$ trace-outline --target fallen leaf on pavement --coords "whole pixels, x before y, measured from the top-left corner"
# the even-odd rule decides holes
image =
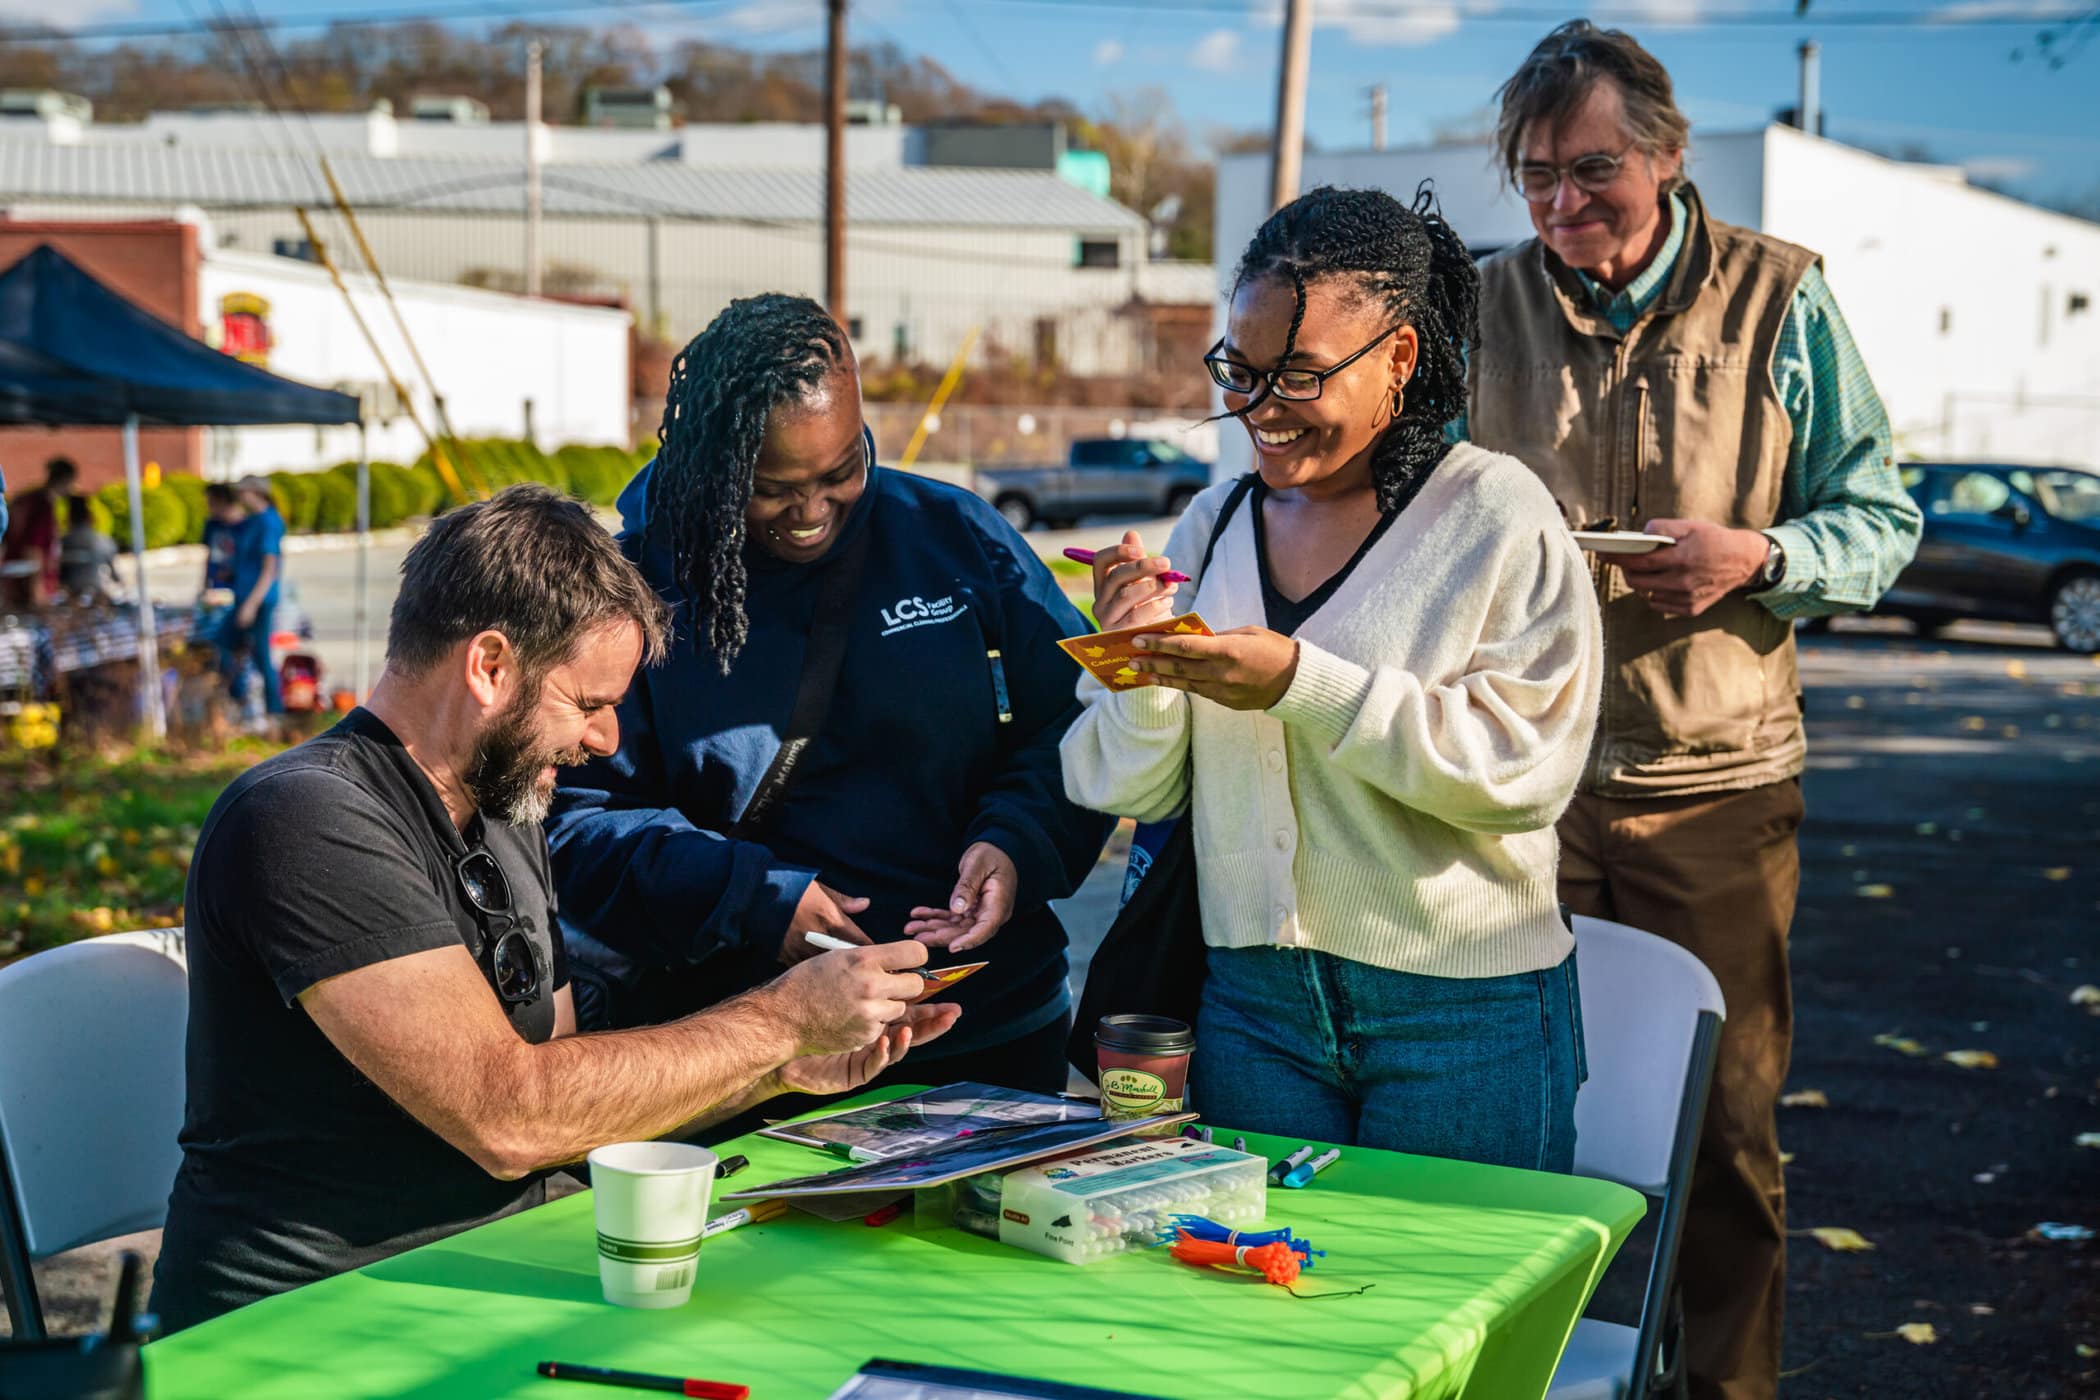
[[[2071,867],[2060,866],[2045,869],[2042,873],[2045,879],[2058,882],[2068,880],[2072,873]]]
[[[1936,1331],[1931,1323],[1914,1322],[1905,1324],[1896,1329],[1896,1335],[1915,1345],[1928,1345],[1936,1343],[1938,1339]]]
[[[1796,1153],[1782,1151],[1779,1155],[1779,1161],[1782,1166],[1790,1165],[1796,1158]],[[2100,1146],[2100,1140],[2092,1144],[2081,1144]],[[2100,1139],[2100,1133],[2092,1136]]]
[[[2079,1343],[2074,1348],[2075,1353],[2082,1359],[2091,1359],[2100,1355],[2100,1351],[2087,1344]]]
[[[2089,1148],[2100,1149],[2100,1132],[2086,1132],[2078,1134],[2074,1140],[2074,1145],[2081,1148]],[[1784,1160],[1784,1153],[1781,1160]]]
[[[1875,1249],[1874,1245],[1854,1230],[1842,1227],[1815,1227],[1806,1232],[1827,1248],[1839,1252],[1861,1252]]]
[[[1874,1036],[1873,1043],[1878,1046],[1895,1050],[1907,1056],[1917,1057],[1929,1053],[1928,1048],[1913,1039],[1887,1034]]]
[[[2078,987],[2070,994],[2070,1004],[2080,1006],[2100,1006],[2100,986],[2086,984]]]
[[[1961,721],[1961,727],[1966,731],[1979,732],[1987,728],[1987,721],[1981,716],[1966,716]]]
[[[1848,710],[1863,710],[1866,706],[1866,702],[1863,696],[1853,695],[1846,698],[1845,705]]]
[[[2023,679],[2027,676],[2028,671],[2024,661],[2015,659],[2006,664],[2006,674],[2010,677],[2016,679]]]
[[[1998,1057],[1992,1052],[1984,1050],[1958,1050],[1948,1052],[1942,1056],[1943,1060],[1966,1069],[1993,1069],[1998,1067],[1999,1063]]]
[[[1968,1309],[1972,1316],[1995,1316],[1995,1308],[1985,1304],[1971,1304]]]
[[[1854,893],[1860,897],[1878,899],[1886,899],[1892,897],[1895,892],[1893,886],[1885,883],[1871,883],[1857,886]]]
[[[1779,1101],[1780,1105],[1787,1107],[1826,1108],[1830,1107],[1828,1097],[1822,1090],[1808,1089],[1783,1095]]]

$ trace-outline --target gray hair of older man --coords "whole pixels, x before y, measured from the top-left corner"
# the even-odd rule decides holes
[[[1686,146],[1691,125],[1675,103],[1672,80],[1663,65],[1627,32],[1600,28],[1583,18],[1562,24],[1542,39],[1497,93],[1500,109],[1494,137],[1504,179],[1511,177],[1522,162],[1525,133],[1539,124],[1554,129],[1571,117],[1600,81],[1612,81],[1622,96],[1627,137],[1650,156]],[[1663,183],[1665,193],[1683,182],[1681,168]]]

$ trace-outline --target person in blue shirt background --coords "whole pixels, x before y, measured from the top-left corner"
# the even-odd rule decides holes
[[[245,644],[232,635],[234,569],[240,525],[245,515],[238,494],[231,485],[213,481],[205,489],[208,516],[200,539],[207,552],[198,617],[198,635],[212,638],[219,672],[237,699],[243,688],[241,673],[246,653]]]
[[[232,573],[235,606],[228,636],[246,650],[263,679],[265,709],[270,716],[284,714],[280,679],[270,653],[270,637],[281,584],[283,541],[287,529],[271,498],[267,479],[252,474],[239,480],[235,489],[247,514],[237,527]]]
[[[1069,803],[1063,792],[1058,743],[1078,712],[1073,664],[1054,642],[1090,629],[1022,538],[974,493],[875,465],[850,344],[820,305],[778,293],[733,302],[675,362],[658,458],[622,493],[623,545],[674,608],[677,636],[667,663],[638,677],[620,708],[618,753],[565,771],[547,829],[584,1026],[635,1024],[688,1012],[814,953],[802,935],[815,930],[856,942],[914,937],[935,947],[934,963],[989,959],[989,966],[949,992],[964,1014],[939,1047],[911,1054],[895,1078],[934,1083],[966,1079],[1045,1091],[1064,1089],[1068,1005],[1065,931],[1046,902],[1072,893],[1099,855],[1110,821]],[[861,558],[829,711],[764,818],[761,841],[736,828],[790,724],[827,568],[850,568]]]

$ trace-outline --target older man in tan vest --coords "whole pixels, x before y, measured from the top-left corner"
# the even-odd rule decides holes
[[[1486,262],[1468,429],[1474,442],[1525,461],[1552,489],[1573,524],[1664,533],[1678,542],[1643,556],[1592,557],[1604,622],[1606,667],[1600,721],[1582,788],[1562,822],[1561,896],[1578,912],[1617,919],[1679,941],[1712,968],[1727,998],[1727,1023],[1694,1179],[1680,1269],[1693,1396],[1772,1396],[1779,1366],[1784,1276],[1784,1194],[1774,1112],[1792,1041],[1787,936],[1797,890],[1804,736],[1792,620],[1870,607],[1913,555],[1921,520],[1898,480],[1887,417],[1811,251],[1712,220],[1681,172],[1688,129],[1665,69],[1630,36],[1575,20],[1547,36],[1500,92],[1499,157],[1528,206],[1537,236]]]

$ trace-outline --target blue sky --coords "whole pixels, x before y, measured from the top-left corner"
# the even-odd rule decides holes
[[[2100,33],[2059,72],[2034,60],[2031,40],[2050,20],[1970,26],[1949,23],[1961,18],[2091,13],[2091,0],[1816,0],[1804,21],[1750,27],[1714,19],[1746,8],[1743,0],[1615,0],[1606,14],[1633,31],[1670,67],[1693,127],[1717,131],[1751,126],[1796,97],[1797,42],[1813,36],[1822,46],[1822,88],[1828,135],[1884,149],[1913,144],[2033,196],[2100,191]],[[1152,86],[1165,90],[1198,139],[1213,130],[1267,127],[1271,119],[1282,0],[852,0],[851,33],[928,54],[973,86],[1026,98],[1062,95],[1091,113]],[[1316,0],[1308,135],[1328,149],[1368,143],[1367,86],[1382,81],[1390,90],[1389,138],[1395,145],[1424,140],[1435,126],[1477,122],[1495,87],[1555,19],[1583,12],[1509,0]],[[689,0],[637,6],[601,0],[548,19],[635,18],[663,40],[690,35],[763,48],[804,48],[822,41],[822,0]],[[78,21],[188,18],[183,0],[84,0],[72,9]],[[264,15],[339,14],[363,8],[343,0],[254,0]],[[1912,15],[1921,23],[1905,28],[1845,26],[1846,15]],[[43,0],[0,0],[0,18],[44,18]],[[1790,15],[1794,0],[1757,0],[1761,13]],[[415,9],[416,0],[389,0],[382,8]]]

